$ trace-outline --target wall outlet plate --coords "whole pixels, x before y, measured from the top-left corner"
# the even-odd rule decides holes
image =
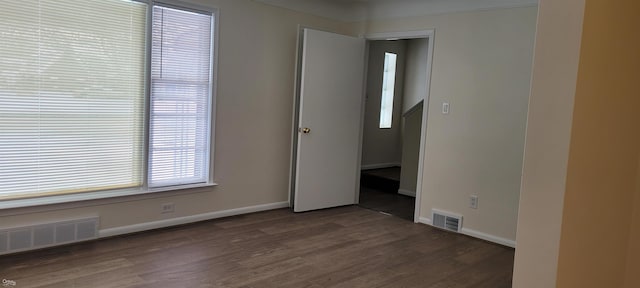
[[[471,195],[470,198],[470,202],[469,204],[470,208],[474,209],[478,209],[478,196],[476,195]]]
[[[442,114],[449,114],[450,108],[450,106],[449,102],[443,102],[442,105]]]
[[[161,214],[172,213],[175,211],[175,204],[173,203],[165,203],[161,205]]]

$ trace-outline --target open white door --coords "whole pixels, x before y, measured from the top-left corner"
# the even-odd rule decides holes
[[[302,43],[302,56],[300,70],[298,110],[298,131],[296,158],[294,162],[295,180],[293,190],[293,207],[295,212],[299,212],[346,205],[355,204],[359,175],[360,145],[363,97],[365,40],[337,34],[308,29],[304,29]]]

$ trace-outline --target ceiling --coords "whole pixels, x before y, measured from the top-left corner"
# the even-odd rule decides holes
[[[533,6],[538,5],[538,0],[253,0],[260,2],[293,10],[346,22],[352,22],[410,17],[427,15],[502,8]]]

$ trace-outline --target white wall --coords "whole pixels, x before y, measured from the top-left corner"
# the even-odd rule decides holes
[[[428,47],[428,38],[422,39],[414,39],[406,40],[407,44],[407,58],[405,70],[405,79],[403,105],[403,113],[406,112],[425,98],[428,92],[427,89],[427,67],[428,63],[427,59]]]
[[[406,45],[405,41],[371,41],[368,49],[369,57],[367,76],[367,83],[363,138],[362,157],[362,164],[363,168],[367,168],[390,164],[395,165],[400,165],[402,150],[401,138],[402,106],[406,52]],[[392,127],[388,129],[379,129],[382,86],[385,52],[392,52],[398,55],[397,61],[392,122]]]
[[[403,115],[401,175],[399,190],[404,194],[415,195],[416,191],[419,158],[423,107],[421,103],[426,97],[428,93],[427,87],[428,43],[428,38],[405,40],[407,44],[403,101],[403,107],[402,111]]]
[[[573,34],[565,33],[566,38],[581,37],[580,51],[571,56],[579,55],[576,89],[574,98],[571,125],[568,164],[566,170],[566,181],[562,211],[556,287],[640,287],[640,281],[625,282],[625,275],[629,257],[637,257],[629,248],[630,235],[632,231],[640,149],[640,94],[637,89],[640,72],[640,1],[607,1],[587,0],[585,4],[582,31],[577,30]],[[637,276],[640,267],[634,267],[633,275]],[[616,103],[616,109],[610,109],[609,103]],[[574,10],[581,10],[579,6],[573,6]],[[538,113],[544,113],[546,109],[539,109]],[[537,172],[529,169],[530,175]],[[570,58],[559,63],[567,63]]]
[[[100,215],[100,229],[114,228],[177,217],[188,216],[250,206],[287,201],[290,149],[296,43],[298,24],[325,30],[338,30],[339,23],[326,19],[312,16],[247,0],[201,0],[198,4],[218,7],[220,11],[219,21],[219,55],[215,141],[215,180],[220,186],[173,193],[162,193],[149,196],[141,196],[77,203],[73,205],[55,205],[33,209],[0,210],[0,227],[92,215]],[[174,202],[176,213],[160,215],[160,205],[167,202]],[[49,210],[40,214],[36,211]]]
[[[539,0],[431,0],[427,1],[423,0],[396,0],[392,1],[382,0],[356,1],[342,1],[330,0],[326,1],[308,0],[254,0],[290,9],[345,22],[371,21],[396,18],[403,18],[413,16],[418,16],[453,13],[462,11],[483,10],[520,7],[536,5]]]
[[[560,239],[563,205],[566,182],[571,129],[580,53],[581,37],[584,8],[584,0],[559,1],[543,0],[540,7],[533,74],[522,182],[513,287],[556,287],[556,276]]]
[[[157,194],[43,207],[0,211],[0,226],[8,226],[92,215],[101,215],[100,229],[109,229],[183,216],[190,216],[232,209],[287,201],[296,40],[298,24],[320,29],[348,33],[379,32],[436,29],[435,46],[424,182],[422,192],[421,217],[428,217],[432,206],[465,215],[464,227],[509,239],[514,239],[523,142],[525,113],[528,90],[536,8],[521,8],[417,17],[385,21],[346,24],[245,0],[190,0],[202,4],[220,7],[218,98],[216,111],[215,180],[220,186],[173,193]],[[472,192],[480,195],[480,210],[467,209],[468,196]],[[173,201],[176,205],[176,213],[160,215],[160,204]],[[439,114],[439,102],[450,100],[452,113],[446,116]]]
[[[402,152],[401,171],[399,187],[399,192],[402,194],[416,196],[420,146],[423,111],[423,104],[419,103],[417,106],[403,114]]]
[[[362,23],[353,26],[356,33],[370,33],[435,29],[433,67],[426,139],[426,150],[420,215],[426,222],[432,207],[464,215],[463,224],[464,232],[510,244],[515,240],[525,129],[537,11],[537,7],[526,7],[419,17]],[[479,210],[468,209],[469,194],[477,194],[479,198]],[[451,102],[451,113],[447,115],[440,114],[442,101]]]

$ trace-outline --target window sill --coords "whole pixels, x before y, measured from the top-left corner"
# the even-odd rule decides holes
[[[188,189],[212,187],[219,185],[212,182],[210,183],[204,183],[185,185],[154,188],[148,188],[147,190],[137,189],[126,189],[106,191],[99,191],[64,195],[48,196],[0,201],[0,211],[10,209],[21,208],[25,208],[56,204],[62,204],[93,200],[110,199],[120,197],[137,196],[159,194],[165,194],[162,192],[175,192]],[[108,201],[111,203],[124,201]]]

